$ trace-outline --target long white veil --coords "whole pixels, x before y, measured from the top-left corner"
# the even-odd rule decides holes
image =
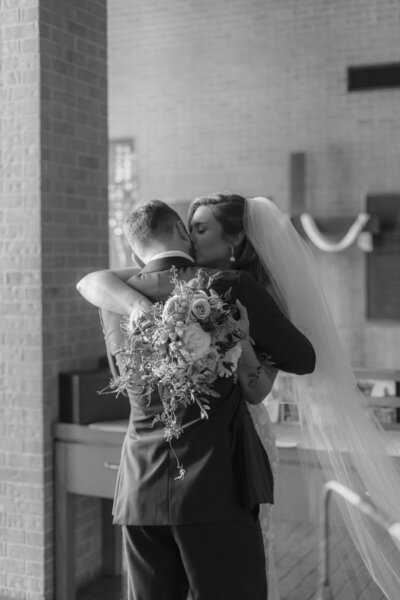
[[[400,470],[387,451],[384,440],[385,434],[369,408],[366,399],[359,390],[351,367],[337,333],[320,281],[314,257],[292,225],[288,216],[281,213],[271,200],[259,197],[247,200],[244,220],[245,232],[262,262],[282,306],[286,307],[289,318],[311,341],[316,352],[317,361],[315,371],[310,375],[295,378],[295,394],[299,409],[304,445],[316,460],[325,480],[334,479],[361,495],[368,493],[371,500],[388,514],[400,517]],[[372,577],[389,600],[398,600],[400,596],[400,545],[387,534],[381,534],[371,521],[343,502],[337,502],[344,524]]]

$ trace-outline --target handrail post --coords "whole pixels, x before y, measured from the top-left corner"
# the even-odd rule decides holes
[[[317,594],[315,600],[333,600],[330,589],[329,576],[329,503],[332,491],[331,488],[325,485],[321,494],[319,516],[319,525],[320,537],[318,546],[319,550],[318,581],[318,585]]]
[[[319,530],[320,534],[319,545],[318,587],[315,600],[334,600],[330,590],[329,573],[329,503],[333,491],[347,502],[355,507],[367,517],[389,533],[393,537],[400,541],[400,522],[394,520],[389,516],[375,506],[369,498],[365,497],[363,498],[345,486],[336,481],[328,481],[323,487],[320,504],[319,521]]]

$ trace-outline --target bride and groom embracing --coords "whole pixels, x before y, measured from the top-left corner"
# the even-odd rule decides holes
[[[204,267],[213,278],[213,289],[221,295],[229,289],[232,301],[239,300],[243,326],[248,327],[254,346],[247,340],[242,340],[242,353],[238,366],[237,378],[219,378],[212,384],[219,397],[212,398],[207,420],[202,420],[196,404],[180,408],[178,417],[184,433],[174,444],[174,450],[185,465],[185,478],[176,479],[171,451],[160,429],[152,427],[157,402],[130,392],[131,415],[122,453],[114,500],[114,523],[122,525],[129,570],[129,600],[186,600],[189,589],[194,600],[264,600],[278,596],[267,592],[268,557],[265,550],[269,535],[261,530],[258,516],[260,503],[273,504],[273,477],[270,461],[275,468],[272,430],[264,424],[264,446],[260,441],[245,402],[255,404],[261,402],[269,392],[278,369],[299,374],[311,373],[315,365],[315,354],[311,343],[285,316],[266,288],[267,276],[243,227],[245,199],[234,195],[219,195],[194,201],[189,214],[189,234],[178,214],[162,201],[152,201],[133,211],[126,219],[125,232],[136,261],[143,268],[120,271],[116,280],[110,272],[91,273],[78,284],[78,289],[88,300],[102,307],[102,318],[106,342],[117,363],[124,338],[120,315],[136,315],[156,302],[166,302],[172,290],[170,269],[174,265],[179,279],[187,281],[194,277],[199,266]],[[264,356],[268,356],[268,365],[262,365]]]
[[[181,408],[178,417],[184,432],[174,446],[186,469],[185,479],[176,479],[175,464],[162,432],[152,425],[157,407],[144,396],[130,394],[131,416],[122,452],[114,503],[114,522],[122,525],[128,566],[129,600],[185,600],[189,590],[194,600],[278,600],[271,541],[271,511],[276,453],[272,428],[262,401],[270,391],[278,369],[294,373],[294,391],[299,410],[303,439],[311,464],[317,464],[325,480],[333,478],[361,495],[365,493],[388,514],[397,515],[400,492],[400,472],[385,446],[385,433],[367,408],[334,325],[311,252],[283,213],[268,198],[245,198],[232,194],[219,194],[195,199],[189,207],[189,234],[177,213],[162,201],[151,201],[129,214],[124,229],[139,268],[90,273],[76,287],[89,302],[101,308],[107,346],[119,363],[124,337],[121,327],[122,314],[135,320],[155,302],[166,302],[172,291],[170,268],[175,265],[180,280],[192,280],[199,266],[209,269],[216,293],[222,294],[230,288],[232,301],[239,301],[243,329],[248,327],[253,343],[244,339],[236,377],[217,379],[214,384],[218,397],[211,399],[208,420],[202,420],[196,404]],[[339,515],[369,572],[389,600],[397,600],[400,587],[399,543],[390,536],[378,536],[373,523],[342,502]],[[261,530],[258,508],[266,511]]]

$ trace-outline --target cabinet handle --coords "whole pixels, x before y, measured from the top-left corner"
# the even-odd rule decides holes
[[[111,463],[110,463],[106,461],[104,463],[104,468],[110,470],[118,470],[119,468],[119,464]]]

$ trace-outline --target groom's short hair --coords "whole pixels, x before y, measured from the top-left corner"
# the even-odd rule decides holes
[[[170,237],[177,222],[183,222],[177,212],[170,206],[164,202],[159,200],[153,200],[133,210],[126,218],[124,225],[124,231],[127,239],[132,247],[136,242],[143,246],[146,246],[156,239],[165,238]]]

